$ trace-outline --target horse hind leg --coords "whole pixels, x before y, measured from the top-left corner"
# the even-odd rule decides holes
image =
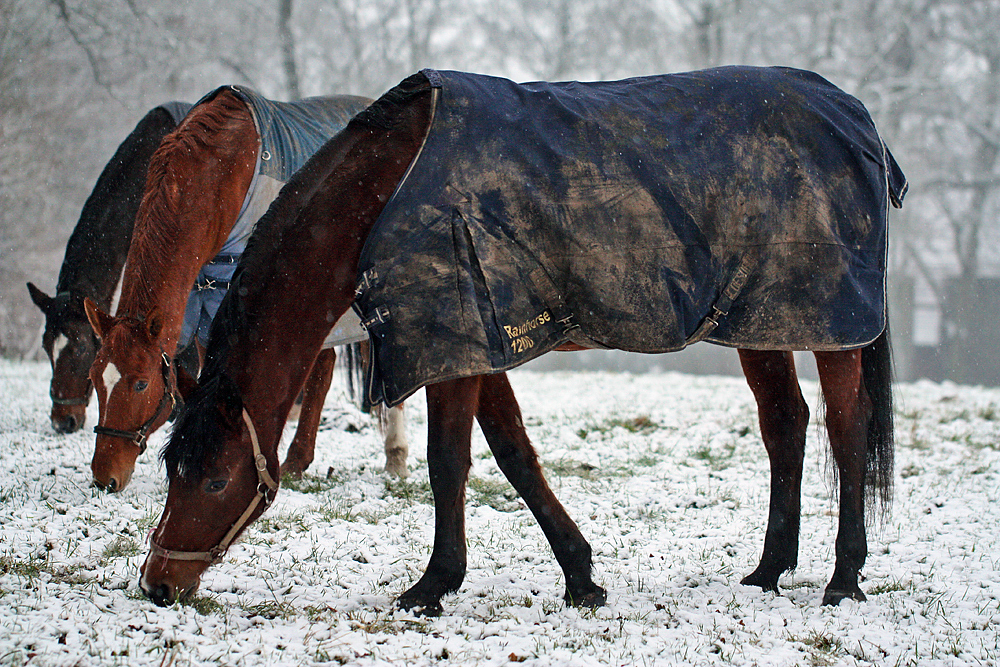
[[[506,374],[483,376],[477,420],[501,470],[531,510],[550,544],[566,578],[565,601],[569,604],[582,607],[597,607],[606,603],[606,591],[592,581],[592,548],[547,484],[533,448],[525,431],[519,408]]]
[[[761,434],[770,462],[771,484],[768,520],[762,556],[756,569],[742,580],[742,584],[758,586],[764,590],[777,591],[779,575],[796,567],[797,559],[801,506],[801,484],[806,432],[809,418],[809,411],[801,393],[791,352],[741,350],[739,352],[742,367],[757,404]]]
[[[324,403],[331,384],[336,357],[335,350],[331,348],[320,352],[311,370],[303,390],[303,399],[295,435],[288,449],[285,460],[281,466],[281,475],[299,479],[314,459],[315,442]]]
[[[459,588],[465,577],[467,562],[464,507],[467,477],[471,466],[471,431],[479,397],[481,378],[477,376],[430,385],[425,388],[428,416],[427,456],[429,475],[435,506],[435,528],[433,549],[427,568],[417,583],[397,598],[396,605],[423,615],[436,616],[442,612],[440,597]]]
[[[867,439],[869,424],[873,414],[871,401],[862,380],[861,349],[836,352],[817,352],[815,356],[826,407],[826,423],[833,455],[838,471],[840,497],[835,571],[824,593],[823,605],[835,605],[847,597],[863,601],[865,597],[858,585],[858,575],[866,559],[867,549],[865,526],[865,481],[867,462]]]
[[[404,480],[408,475],[407,461],[409,448],[405,427],[404,403],[392,408],[387,408],[381,404],[372,409],[376,412],[378,424],[384,440],[385,466],[385,472]]]

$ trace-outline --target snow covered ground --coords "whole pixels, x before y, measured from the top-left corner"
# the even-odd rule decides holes
[[[594,548],[596,580],[608,589],[608,606],[593,612],[564,608],[560,572],[535,522],[500,474],[478,432],[467,508],[470,568],[461,591],[444,599],[445,615],[431,620],[393,611],[391,601],[420,575],[430,553],[433,515],[425,462],[425,419],[422,393],[408,403],[412,479],[402,484],[381,476],[381,446],[366,417],[345,403],[338,382],[328,398],[315,462],[304,482],[282,490],[275,505],[206,577],[195,600],[161,610],[146,600],[136,586],[146,533],[158,518],[165,495],[164,473],[155,456],[164,434],[158,432],[126,492],[113,496],[91,488],[89,472],[97,407],[91,405],[86,432],[57,436],[48,424],[47,365],[0,361],[0,665],[508,665],[999,665],[1000,646],[1000,390],[922,383],[899,386],[896,502],[887,523],[869,532],[870,551],[862,584],[870,600],[826,609],[819,604],[833,564],[836,505],[830,498],[826,450],[817,428],[810,428],[798,570],[782,577],[780,596],[738,584],[757,562],[766,520],[769,475],[750,393],[740,378],[516,371],[510,376],[552,486]],[[805,382],[804,393],[815,407],[818,389]]]

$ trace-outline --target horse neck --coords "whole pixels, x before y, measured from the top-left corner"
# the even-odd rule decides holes
[[[272,420],[279,433],[291,404],[301,388],[332,324],[349,309],[354,297],[358,261],[369,232],[419,149],[430,119],[430,92],[407,111],[411,117],[391,131],[376,131],[351,126],[321,150],[304,170],[326,163],[326,169],[314,182],[306,203],[278,199],[255,233],[255,245],[268,249],[244,260],[240,287],[251,291],[243,302],[248,322],[244,329],[255,332],[255,336],[244,335],[230,354],[227,364],[251,412]],[[286,206],[286,219],[270,215]],[[281,227],[273,244],[265,237]],[[278,438],[267,438],[275,447]]]
[[[102,172],[81,211],[80,217],[68,241],[57,284],[57,292],[67,291],[83,296],[89,296],[103,309],[108,310],[120,279],[132,236],[134,223],[143,191],[147,169],[152,155],[166,134],[177,127],[175,122],[167,111],[157,108],[150,111],[122,143]]]
[[[117,314],[141,318],[157,307],[164,317],[163,349],[173,355],[180,334],[186,302],[199,270],[218,253],[235,223],[253,176],[258,148],[258,136],[249,112],[242,103],[209,132],[197,123],[221,97],[194,108],[176,132],[166,138],[151,162],[145,191],[135,223],[132,242],[126,262]]]

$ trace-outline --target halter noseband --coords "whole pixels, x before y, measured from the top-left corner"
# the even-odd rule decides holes
[[[85,396],[77,398],[61,398],[56,396],[50,386],[50,398],[54,405],[72,406],[83,405],[89,405],[90,393],[89,389]]]
[[[265,511],[274,500],[274,495],[279,485],[271,476],[267,469],[267,460],[261,450],[255,428],[245,408],[243,408],[242,415],[250,436],[258,482],[255,496],[241,516],[236,520],[217,546],[207,551],[195,552],[169,550],[162,547],[153,540],[151,531],[149,537],[150,555],[161,556],[168,560],[193,561],[204,561],[211,565],[221,560],[237,535],[247,524],[256,508],[263,501]]]
[[[130,441],[140,449],[140,456],[146,449],[149,432],[153,425],[161,416],[169,401],[172,411],[179,401],[171,384],[171,370],[172,364],[170,359],[165,352],[161,352],[164,392],[156,411],[151,418],[134,431],[115,429],[99,425],[94,427],[94,432],[99,435],[103,435],[120,438]]]

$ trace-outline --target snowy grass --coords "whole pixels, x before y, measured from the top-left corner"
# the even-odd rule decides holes
[[[899,386],[896,502],[886,523],[869,531],[869,555],[862,584],[870,600],[827,609],[819,604],[833,565],[836,507],[830,495],[825,447],[817,427],[809,429],[799,567],[782,578],[780,596],[738,584],[759,558],[767,512],[768,472],[750,392],[739,378],[518,371],[510,376],[551,485],[595,549],[595,579],[609,590],[608,606],[594,611],[564,607],[562,575],[536,523],[497,468],[477,432],[468,497],[469,571],[461,591],[445,598],[442,618],[426,619],[392,610],[392,600],[420,576],[432,545],[433,510],[424,456],[426,427],[422,394],[408,403],[412,479],[392,482],[379,473],[382,448],[365,417],[346,404],[336,387],[328,400],[315,463],[301,482],[285,484],[274,506],[206,577],[195,599],[163,610],[146,601],[136,585],[148,529],[157,522],[165,494],[164,474],[154,455],[164,437],[159,432],[125,493],[110,496],[90,486],[91,432],[58,437],[48,425],[47,366],[0,361],[0,665],[511,665],[999,665],[1000,644],[1000,390],[922,383]],[[815,405],[816,384],[804,383],[805,394]]]

